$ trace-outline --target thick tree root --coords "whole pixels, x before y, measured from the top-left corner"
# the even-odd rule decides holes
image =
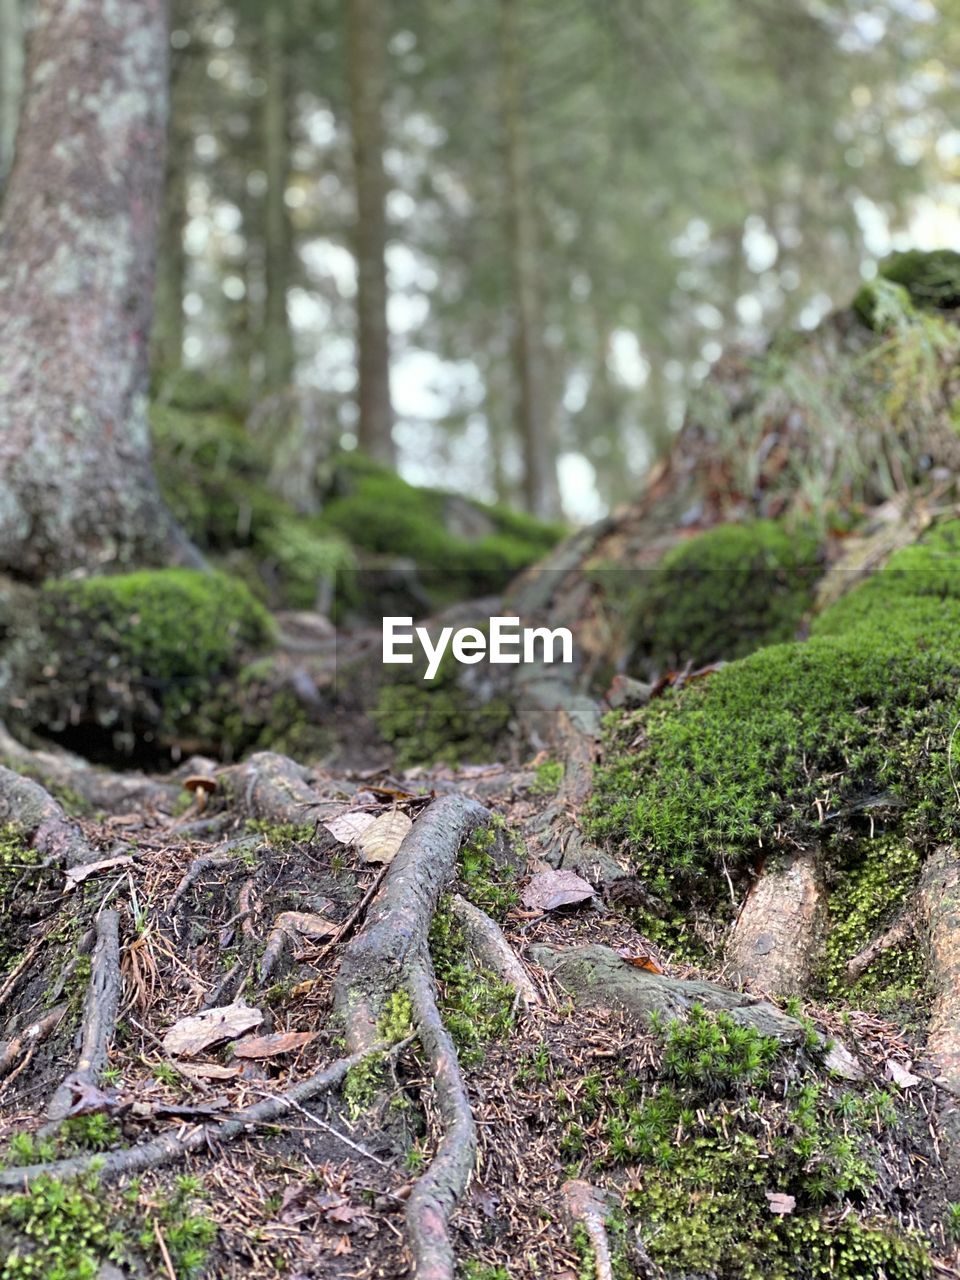
[[[536,987],[495,921],[474,904],[457,894],[451,900],[451,910],[464,932],[468,945],[482,966],[490,970],[515,990],[518,999],[526,1008],[534,1008],[542,1003]]]
[[[384,1003],[391,993],[404,987],[412,964],[426,952],[428,930],[440,895],[452,878],[460,845],[470,832],[484,820],[488,812],[477,803],[458,795],[447,795],[430,804],[404,840],[368,910],[364,928],[344,949],[334,988],[334,1008],[344,1021],[348,1046],[352,1052],[365,1051],[378,1037],[378,1024]]]
[[[97,919],[97,939],[92,959],[91,973],[84,1006],[81,1049],[77,1068],[67,1076],[54,1093],[47,1110],[48,1122],[40,1133],[52,1132],[71,1110],[76,1096],[88,1088],[95,1088],[107,1063],[109,1046],[115,1029],[121,986],[119,946],[119,916],[115,910],[102,910]]]
[[[565,1183],[561,1190],[565,1211],[572,1225],[582,1227],[586,1234],[593,1252],[594,1274],[597,1280],[613,1280],[613,1266],[606,1226],[606,1211],[602,1199],[590,1184],[580,1180],[572,1180]]]
[[[96,861],[99,855],[90,846],[77,825],[68,818],[59,803],[39,784],[0,765],[0,824],[10,824],[20,831],[47,863],[67,867],[78,866]]]
[[[100,1154],[93,1153],[43,1164],[0,1169],[0,1188],[17,1188],[27,1185],[43,1175],[61,1178],[75,1177],[95,1169],[106,1179],[134,1174],[181,1160],[188,1154],[228,1142],[259,1126],[271,1123],[289,1110],[339,1086],[350,1069],[360,1064],[367,1054],[356,1054],[338,1060],[321,1071],[299,1082],[283,1093],[262,1100],[243,1109],[221,1123],[201,1125],[184,1133],[171,1131],[145,1143]],[[372,1045],[370,1052],[378,1052],[388,1048],[385,1044]]]
[[[364,928],[345,949],[334,989],[334,1007],[344,1021],[348,1048],[361,1053],[376,1041],[383,1003],[393,991],[404,990],[410,998],[414,1024],[432,1072],[443,1130],[433,1161],[412,1189],[406,1212],[407,1234],[417,1280],[452,1280],[456,1262],[446,1226],[473,1170],[476,1156],[476,1132],[456,1052],[437,1007],[435,982],[427,935],[441,893],[453,877],[457,854],[464,839],[488,814],[482,806],[457,794],[435,800],[418,819],[401,846],[369,908]]]
[[[317,793],[309,786],[315,771],[297,764],[286,756],[271,752],[258,752],[240,765],[221,770],[218,776],[240,809],[251,817],[275,823],[303,823],[313,818],[317,802]]]
[[[817,946],[824,933],[826,905],[815,856],[809,852],[801,852],[784,859],[770,859],[746,897],[731,933],[727,949],[727,957],[735,978],[752,990],[780,996],[804,993],[808,985]]]
[[[934,851],[924,865],[920,887],[920,905],[928,933],[934,1001],[928,1032],[927,1055],[952,1093],[960,1096],[960,857],[955,847],[944,845]]]

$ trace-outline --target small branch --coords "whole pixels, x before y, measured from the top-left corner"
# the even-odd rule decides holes
[[[904,942],[914,933],[917,921],[915,912],[911,909],[901,914],[885,932],[873,940],[846,964],[846,979],[853,984],[867,971],[880,955]]]
[[[97,919],[97,939],[91,963],[91,974],[84,1005],[82,1043],[77,1069],[69,1074],[54,1093],[47,1110],[48,1122],[39,1132],[44,1133],[52,1130],[67,1116],[73,1104],[74,1093],[85,1086],[96,1086],[107,1063],[109,1046],[114,1032],[119,1003],[121,984],[119,945],[119,914],[113,910],[101,911]]]
[[[44,1164],[0,1169],[0,1188],[21,1188],[42,1176],[50,1176],[61,1179],[81,1175],[97,1167],[102,1178],[109,1179],[158,1167],[181,1160],[189,1153],[232,1140],[255,1127],[271,1123],[292,1108],[338,1086],[351,1068],[360,1064],[368,1054],[362,1053],[339,1059],[328,1067],[293,1086],[289,1090],[246,1107],[221,1123],[201,1125],[184,1133],[179,1130],[171,1131],[145,1143],[101,1154],[92,1153]],[[383,1042],[373,1045],[370,1052],[383,1052],[390,1046]]]

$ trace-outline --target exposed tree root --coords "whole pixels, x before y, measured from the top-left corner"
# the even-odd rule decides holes
[[[97,860],[98,854],[90,846],[77,825],[67,817],[59,803],[39,784],[0,765],[0,824],[13,824],[48,863],[67,867],[83,865]]]
[[[45,1175],[60,1178],[72,1177],[97,1169],[102,1177],[110,1178],[137,1173],[178,1161],[190,1153],[230,1141],[258,1126],[271,1123],[290,1109],[340,1085],[349,1070],[362,1062],[366,1054],[355,1054],[338,1060],[329,1066],[292,1086],[283,1093],[266,1098],[241,1110],[221,1123],[201,1125],[184,1133],[171,1131],[145,1143],[100,1154],[92,1153],[43,1164],[0,1169],[0,1188],[20,1188]],[[387,1049],[385,1044],[371,1046],[370,1053]]]
[[[378,1039],[377,1026],[386,998],[404,985],[411,965],[426,952],[428,931],[440,894],[452,878],[457,854],[464,839],[488,814],[482,805],[458,795],[442,796],[427,807],[405,839],[368,910],[364,927],[344,950],[334,988],[334,1008],[344,1021],[348,1046],[353,1053],[367,1049]]]
[[[52,1131],[70,1112],[76,1095],[88,1087],[96,1087],[107,1063],[109,1046],[114,1032],[119,1004],[121,983],[119,945],[119,916],[115,910],[102,910],[97,919],[97,939],[92,959],[91,973],[84,1005],[81,1049],[77,1068],[67,1076],[54,1093],[47,1110],[48,1122],[40,1132]]]
[[[952,1093],[960,1095],[960,857],[954,847],[943,844],[931,854],[924,865],[920,887],[920,903],[928,934],[934,1001],[928,1032],[927,1055]]]
[[[781,996],[803,993],[808,985],[817,946],[823,935],[826,905],[815,855],[811,852],[800,852],[781,859],[769,859],[744,900],[728,941],[727,956],[735,977],[750,989]]]
[[[7,1077],[17,1069],[22,1069],[27,1063],[37,1045],[41,1043],[57,1028],[67,1008],[64,1003],[50,1010],[23,1030],[5,1042],[0,1042],[0,1077]]]
[[[481,964],[514,988],[519,1001],[529,1009],[541,1004],[540,995],[520,960],[508,943],[497,923],[476,906],[458,894],[451,898],[451,909],[462,928],[468,944]]]
[[[271,752],[258,752],[243,763],[220,771],[219,778],[242,811],[252,817],[275,823],[302,823],[312,818],[317,802],[317,794],[309,787],[314,771],[299,765],[286,756]]]
[[[572,1224],[581,1226],[586,1234],[593,1252],[594,1274],[597,1280],[613,1280],[613,1265],[606,1228],[606,1210],[601,1197],[593,1186],[583,1180],[572,1180],[565,1183],[561,1190],[565,1211]]]

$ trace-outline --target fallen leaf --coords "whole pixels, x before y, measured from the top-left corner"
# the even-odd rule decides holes
[[[245,1032],[259,1026],[264,1017],[260,1010],[241,1002],[203,1011],[180,1020],[166,1032],[162,1041],[165,1051],[173,1057],[191,1057],[216,1044],[236,1039]]]
[[[909,1088],[920,1083],[922,1078],[909,1071],[910,1063],[904,1064],[889,1058],[885,1063],[885,1075],[901,1088]]]
[[[342,1235],[332,1250],[333,1256],[342,1256],[352,1251],[352,1246],[347,1235]]]
[[[276,923],[284,929],[290,930],[309,938],[317,939],[329,936],[337,931],[337,926],[320,914],[316,913],[287,911],[280,914]]]
[[[69,892],[89,877],[101,871],[115,867],[133,865],[134,859],[128,855],[121,855],[115,857],[66,869],[65,874],[66,883],[65,890]]]
[[[652,956],[646,953],[632,954],[628,952],[621,951],[617,952],[624,961],[634,967],[656,974],[663,974],[664,970]]]
[[[116,1092],[103,1091],[93,1083],[74,1073],[67,1077],[65,1081],[71,1092],[71,1102],[66,1114],[68,1118],[105,1112],[109,1114],[116,1110],[118,1103]]]
[[[363,1209],[357,1208],[346,1203],[343,1203],[327,1211],[326,1216],[328,1221],[337,1223],[348,1224],[356,1219],[365,1217],[366,1215]]]
[[[795,1197],[787,1193],[766,1191],[765,1195],[768,1201],[770,1212],[776,1215],[783,1216],[789,1215],[794,1211],[796,1204]]]
[[[264,1036],[247,1038],[236,1043],[233,1048],[234,1055],[239,1058],[250,1059],[268,1058],[293,1051],[313,1041],[317,1037],[318,1032],[286,1032],[268,1034]]]
[[[331,835],[341,843],[351,845],[359,842],[367,829],[376,821],[376,815],[364,810],[349,810],[330,819],[321,824]]]
[[[824,1058],[824,1066],[832,1073],[850,1081],[858,1081],[864,1078],[865,1073],[858,1061],[841,1041],[833,1041]]]
[[[235,1078],[239,1075],[242,1069],[240,1065],[224,1065],[211,1063],[193,1064],[178,1064],[179,1071],[192,1079],[201,1080],[207,1079],[216,1080],[223,1080]]]
[[[359,843],[359,848],[366,862],[388,864],[392,861],[413,824],[410,818],[399,810],[391,810],[381,815],[364,833]]]
[[[572,871],[551,869],[539,873],[532,878],[522,895],[522,902],[528,908],[541,911],[550,911],[565,906],[576,905],[589,900],[594,896],[594,889],[588,882]]]

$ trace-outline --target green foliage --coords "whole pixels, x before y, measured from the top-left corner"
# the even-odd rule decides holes
[[[364,458],[350,455],[340,460],[343,490],[324,507],[323,526],[344,536],[355,547],[365,552],[407,559],[415,562],[435,604],[463,598],[471,598],[502,589],[513,575],[546,553],[563,536],[564,528],[503,508],[473,502],[434,490],[415,488],[393,473]],[[451,505],[467,511],[469,526],[487,530],[474,538],[456,532],[456,511],[448,512]]]
[[[543,796],[555,794],[559,789],[563,781],[565,769],[564,762],[549,760],[543,762],[536,767],[535,774],[535,779],[530,788],[531,795]]]
[[[884,837],[873,840],[865,839],[855,844],[853,856],[845,856],[832,870],[833,883],[829,897],[830,921],[822,979],[828,997],[847,999],[862,1008],[905,1016],[905,1007],[923,994],[925,965],[919,942],[912,939],[877,956],[865,974],[852,985],[846,978],[846,964],[889,925],[904,908],[920,877],[920,858],[915,848],[901,839]]]
[[[273,637],[269,617],[241,583],[222,574],[180,569],[142,571],[109,577],[56,581],[44,584],[40,619],[50,643],[76,663],[87,645],[102,659],[105,654],[116,655],[114,662],[127,666],[133,675],[160,682],[211,676],[234,665],[240,651],[260,648]]]
[[[483,1047],[490,1039],[507,1037],[514,1024],[515,992],[511,986],[501,981],[493,974],[474,965],[469,958],[469,949],[462,929],[442,900],[431,924],[430,948],[441,996],[439,1006],[446,1025],[457,1047],[459,1058],[465,1067],[476,1066],[483,1058]]]
[[[449,763],[478,762],[493,759],[503,742],[511,715],[511,708],[506,698],[494,697],[485,700],[473,696],[458,682],[463,670],[448,653],[441,662],[436,677],[428,683],[419,678],[413,668],[403,668],[403,674],[384,682],[379,689],[371,717],[382,737],[395,748],[397,765],[402,768],[442,761]]]
[[[875,821],[886,818],[916,840],[947,837],[957,826],[948,745],[960,711],[960,600],[912,592],[915,581],[923,590],[939,579],[915,572],[917,567],[943,570],[939,540],[913,551],[908,573],[900,561],[852,592],[820,619],[809,642],[769,646],[678,692],[668,692],[636,714],[612,719],[606,763],[598,772],[590,830],[627,848],[660,895],[706,871],[743,864],[779,827],[798,839],[857,831],[866,805]],[[955,534],[945,528],[938,539]]]
[[[693,1006],[687,1019],[674,1019],[669,1023],[666,1033],[661,1068],[663,1078],[688,1085],[695,1084],[704,1094],[725,1093],[734,1085],[764,1084],[768,1078],[770,1065],[778,1058],[779,1046],[775,1038],[763,1036],[751,1027],[740,1025],[726,1012],[710,1013],[699,1006]]]
[[[398,990],[390,993],[378,1024],[378,1031],[381,1038],[391,1043],[398,1043],[407,1038],[413,1030],[411,1001],[406,992]]]
[[[216,1239],[217,1229],[216,1223],[204,1213],[198,1210],[197,1203],[202,1197],[202,1186],[197,1178],[183,1174],[175,1179],[171,1193],[167,1196],[156,1197],[145,1205],[149,1222],[139,1234],[140,1248],[159,1270],[165,1263],[156,1236],[154,1222],[158,1225],[178,1280],[198,1280],[204,1270],[209,1252]]]
[[[960,252],[947,249],[929,251],[911,250],[892,254],[879,265],[879,280],[889,282],[904,289],[911,302],[918,307],[940,310],[952,310],[960,308]],[[868,283],[861,288],[854,301],[854,308],[867,325],[874,328],[883,329],[886,318],[882,309],[882,297],[874,283]]]
[[[492,855],[498,839],[498,831],[503,827],[502,819],[496,818],[487,825],[477,829],[464,844],[459,854],[459,878],[464,896],[500,923],[509,911],[519,903],[515,868],[507,862],[500,862]]]
[[[360,1062],[349,1069],[344,1079],[343,1096],[350,1118],[354,1121],[367,1112],[386,1085],[386,1058],[384,1053],[370,1053]]]
[[[511,1280],[508,1271],[503,1267],[486,1264],[473,1260],[468,1260],[460,1264],[463,1280]]]
[[[641,575],[642,583],[634,598],[630,625],[635,654],[662,666],[678,666],[690,660],[697,665],[740,657],[765,644],[792,639],[812,602],[813,588],[821,573],[819,545],[816,535],[804,529],[791,530],[773,521],[763,520],[719,526],[689,539],[667,553],[658,567]]]

